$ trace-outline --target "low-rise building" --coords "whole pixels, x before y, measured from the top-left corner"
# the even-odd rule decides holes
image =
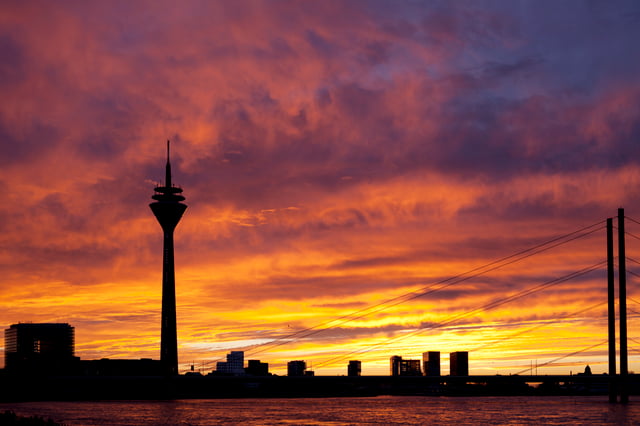
[[[306,372],[306,362],[301,360],[295,360],[293,361],[289,361],[287,365],[287,375],[290,376],[304,376]]]
[[[248,365],[245,371],[248,375],[257,376],[268,376],[269,374],[268,367],[268,363],[261,362],[260,360],[249,360]]]

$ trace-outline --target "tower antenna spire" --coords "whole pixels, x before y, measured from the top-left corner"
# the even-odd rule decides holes
[[[170,155],[170,142],[171,141],[167,140],[167,157],[166,170],[165,185],[168,189],[172,187],[171,176]]]

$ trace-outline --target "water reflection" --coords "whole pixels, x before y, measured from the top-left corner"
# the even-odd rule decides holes
[[[511,425],[534,424],[563,425],[568,423],[626,425],[635,424],[634,419],[640,418],[640,404],[632,402],[627,406],[608,404],[606,396],[600,397],[384,397],[358,398],[294,399],[246,399],[212,400],[67,402],[39,402],[0,404],[0,410],[12,410],[21,415],[39,415],[74,426],[85,425],[104,425],[111,426],[134,425],[191,425],[195,426],[218,424],[275,425],[343,425],[366,424],[372,425],[475,424],[496,424]]]

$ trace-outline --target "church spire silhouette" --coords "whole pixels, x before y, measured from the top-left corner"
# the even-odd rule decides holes
[[[182,189],[173,185],[171,179],[170,150],[170,142],[167,140],[167,158],[165,180],[165,185],[156,187],[152,199],[157,200],[149,205],[156,218],[162,227],[164,235],[163,254],[161,334],[161,351],[160,356],[162,366],[166,375],[178,375],[177,329],[176,312],[174,254],[173,233],[188,205],[181,203],[186,198],[181,195]]]

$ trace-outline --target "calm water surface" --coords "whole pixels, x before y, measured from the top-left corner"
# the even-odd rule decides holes
[[[640,402],[632,401],[629,405],[609,404],[606,396],[592,397],[382,397],[360,398],[292,399],[241,399],[219,400],[58,402],[36,402],[0,404],[0,410],[12,410],[21,415],[38,415],[74,426],[89,425],[198,425],[236,424],[249,425],[447,425],[453,424],[464,425],[493,424],[512,425],[563,425],[567,424],[590,425],[640,425]]]

